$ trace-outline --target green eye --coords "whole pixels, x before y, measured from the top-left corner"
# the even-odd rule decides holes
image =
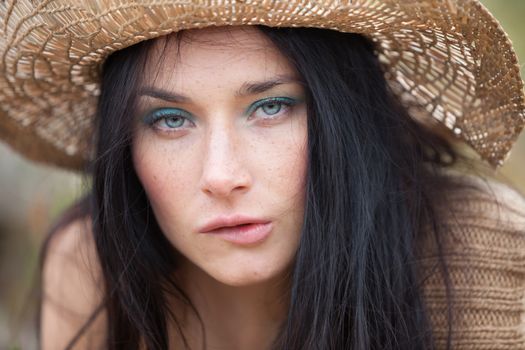
[[[191,115],[185,111],[175,108],[160,108],[162,109],[157,109],[147,114],[144,118],[144,123],[150,126],[169,131],[177,129],[183,128],[185,122],[193,123]]]
[[[175,116],[171,116],[169,117],[165,117],[159,120],[161,125],[163,124],[169,128],[178,128],[182,126],[184,122],[185,119],[181,117]]]
[[[291,108],[299,102],[298,100],[292,98],[284,97],[273,97],[257,101],[250,106],[247,111],[246,114],[250,116],[250,117],[255,114],[257,118],[266,119],[276,119],[278,114],[279,115],[283,113],[280,113],[283,109],[286,110]],[[259,110],[262,111],[262,115],[257,113]]]
[[[275,103],[271,102],[273,103],[266,104],[261,106],[262,110],[267,114],[269,115],[273,115],[277,113],[281,110],[281,104]]]

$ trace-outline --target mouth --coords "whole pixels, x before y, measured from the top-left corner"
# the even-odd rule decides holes
[[[218,230],[225,228],[231,228],[235,227],[240,228],[251,225],[266,224],[270,222],[270,220],[239,215],[235,215],[233,216],[221,216],[214,219],[210,221],[205,225],[199,228],[197,232],[204,233],[211,233]]]
[[[245,223],[247,224],[243,224],[232,226],[228,226],[220,227],[216,229],[207,232],[205,233],[214,234],[220,234],[233,231],[233,230],[237,230],[240,232],[244,231],[247,229],[251,228],[255,225],[257,225],[258,224],[250,223]]]
[[[252,245],[259,244],[266,240],[273,228],[272,222],[252,223],[244,223],[236,225],[217,227],[202,233],[219,238],[238,245]]]

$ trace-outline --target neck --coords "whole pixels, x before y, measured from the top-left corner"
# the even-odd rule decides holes
[[[221,349],[251,349],[258,350],[269,349],[286,317],[289,300],[289,287],[283,276],[270,280],[247,286],[234,286],[226,285],[216,280],[197,267],[193,266],[186,266],[177,273],[177,281],[195,307],[202,321],[202,325],[188,306],[184,306],[178,301],[175,306],[175,313],[191,348],[203,348],[205,339],[206,348]],[[204,325],[205,337],[201,329]]]

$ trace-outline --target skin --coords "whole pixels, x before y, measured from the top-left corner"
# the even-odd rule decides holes
[[[174,276],[195,305],[204,323],[207,346],[214,349],[267,349],[286,315],[288,295],[288,278],[298,246],[304,214],[304,202],[307,155],[307,122],[303,88],[294,69],[265,36],[252,27],[221,27],[186,31],[180,43],[174,37],[158,40],[149,57],[148,68],[139,98],[132,145],[132,153],[135,169],[150,201],[157,220],[164,234],[181,255],[181,265]],[[241,214],[272,221],[272,231],[265,241],[251,245],[237,245],[214,235],[198,233],[198,228],[217,216]],[[202,346],[200,328],[195,317],[174,300],[173,306],[193,347]],[[237,94],[247,84],[278,79],[280,83],[264,91]],[[263,107],[253,107],[255,102],[274,97],[285,97],[293,106],[272,102]],[[174,101],[165,95],[184,95],[188,99]],[[161,118],[153,121],[152,117],[160,108],[165,108]],[[178,342],[173,334],[172,342]]]

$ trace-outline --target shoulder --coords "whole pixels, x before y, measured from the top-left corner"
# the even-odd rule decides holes
[[[422,257],[423,275],[427,278],[424,284],[425,295],[429,306],[430,317],[436,331],[436,339],[440,345],[445,344],[447,303],[445,286],[444,271],[436,269],[438,258],[437,251],[441,249],[450,282],[452,297],[452,310],[453,348],[461,349],[465,348],[518,349],[525,348],[525,199],[523,195],[510,186],[496,180],[472,175],[455,173],[450,175],[451,186],[443,192],[436,208],[439,234],[437,239],[427,239]]]
[[[525,196],[516,189],[509,185],[492,178],[479,176],[472,174],[464,174],[456,172],[449,172],[447,176],[455,185],[448,190],[444,192],[447,202],[444,208],[448,207],[449,209],[458,210],[462,213],[478,214],[481,218],[506,222],[510,224],[514,223],[518,225],[523,224],[525,219]]]
[[[492,251],[495,255],[497,249],[518,253],[525,249],[525,196],[516,189],[509,185],[492,178],[483,177],[471,174],[450,174],[451,187],[441,192],[441,197],[436,204],[437,220],[444,231],[443,238],[445,242],[451,244],[450,248],[462,249],[460,246],[477,247],[483,251],[487,259]]]
[[[42,298],[40,322],[41,326],[41,341],[42,349],[53,349],[64,348],[77,334],[90,318],[101,303],[104,294],[102,276],[97,256],[89,217],[80,217],[59,228],[52,233],[47,243],[42,271]],[[105,328],[105,316],[102,312],[87,329],[74,348],[79,349],[100,348]]]

